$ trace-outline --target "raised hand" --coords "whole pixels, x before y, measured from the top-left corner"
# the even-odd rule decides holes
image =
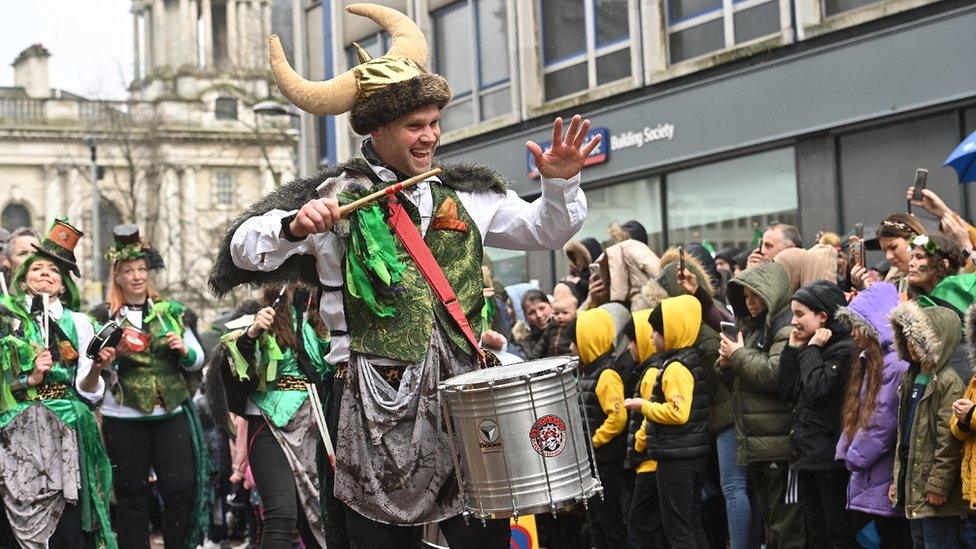
[[[340,218],[338,201],[334,199],[315,199],[306,203],[299,211],[289,225],[289,229],[294,236],[300,238],[313,234],[328,232]]]
[[[247,335],[253,339],[258,337],[263,332],[269,330],[273,323],[275,318],[275,309],[272,307],[263,307],[256,315],[254,321],[247,331]]]
[[[169,349],[176,351],[182,356],[184,357],[188,356],[188,349],[185,344],[182,337],[180,335],[173,332],[166,333],[166,338]]]
[[[582,119],[580,115],[575,114],[564,137],[563,132],[563,121],[561,117],[556,118],[553,126],[552,145],[548,151],[542,151],[541,147],[533,141],[529,141],[525,144],[530,153],[534,156],[537,168],[541,176],[548,179],[553,178],[569,179],[580,172],[587,157],[600,142],[601,136],[597,135],[588,144],[583,144],[590,127],[590,121]]]

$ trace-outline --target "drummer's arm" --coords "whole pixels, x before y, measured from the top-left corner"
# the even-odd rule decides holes
[[[615,370],[607,369],[601,374],[596,387],[596,394],[601,407],[607,417],[603,423],[594,433],[592,439],[594,447],[599,447],[609,442],[622,433],[626,427],[627,413],[623,405],[624,397],[624,387],[619,374]]]
[[[247,219],[235,230],[230,246],[233,262],[238,268],[254,271],[271,271],[277,269],[287,259],[293,255],[314,253],[315,238],[309,237],[295,239],[287,238],[283,232],[282,220],[296,213],[279,210],[272,210],[264,214]]]
[[[686,424],[690,416],[694,386],[694,378],[690,371],[682,364],[676,362],[669,365],[662,377],[662,388],[666,401],[665,403],[647,402],[642,406],[642,414],[649,420],[659,424],[680,425]]]

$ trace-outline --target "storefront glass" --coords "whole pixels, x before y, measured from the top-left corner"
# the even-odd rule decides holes
[[[729,247],[744,248],[752,244],[756,229],[762,229],[772,223],[796,224],[798,209],[794,149],[790,147],[761,153],[670,173],[667,177],[667,209],[669,245],[690,244],[708,240],[718,249]]]

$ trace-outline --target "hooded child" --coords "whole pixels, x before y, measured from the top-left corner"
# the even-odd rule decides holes
[[[657,357],[660,367],[652,382],[648,377],[656,374],[651,367],[645,374],[640,385],[651,388],[649,398],[628,399],[625,404],[629,410],[639,410],[643,416],[642,429],[648,457],[657,462],[656,480],[664,536],[673,546],[706,548],[708,544],[701,521],[701,493],[702,479],[711,444],[708,429],[708,384],[705,374],[706,368],[694,346],[701,326],[701,305],[694,297],[686,295],[663,300],[648,316]],[[635,500],[644,496],[635,491]]]

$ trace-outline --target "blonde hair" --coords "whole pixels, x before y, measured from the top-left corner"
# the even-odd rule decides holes
[[[125,302],[124,296],[122,290],[116,282],[116,276],[119,269],[122,265],[142,260],[146,265],[148,272],[148,261],[144,256],[132,259],[112,263],[110,270],[108,293],[108,301],[111,318],[118,314]],[[146,284],[146,296],[154,301],[159,299],[159,294],[156,290],[152,276],[150,271]]]

